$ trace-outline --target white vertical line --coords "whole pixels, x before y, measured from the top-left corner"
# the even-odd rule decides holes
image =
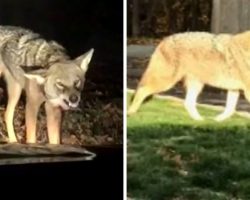
[[[122,199],[126,200],[127,198],[127,120],[126,116],[127,116],[126,112],[127,108],[127,91],[126,93],[127,85],[127,0],[123,0],[123,167],[124,171],[123,176],[124,182],[123,186],[125,187],[123,188],[124,194],[124,198]]]

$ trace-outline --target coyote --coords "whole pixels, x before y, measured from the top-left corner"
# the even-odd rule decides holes
[[[70,59],[65,50],[61,45],[54,41],[48,41],[44,39],[38,34],[30,30],[24,28],[12,26],[0,26],[0,71],[6,81],[8,96],[8,102],[5,114],[5,119],[9,140],[9,142],[17,142],[17,138],[14,129],[13,123],[14,111],[23,90],[25,91],[26,97],[25,119],[26,127],[26,143],[36,143],[36,131],[37,115],[41,104],[45,102],[45,107],[47,118],[48,139],[50,144],[58,144],[61,142],[60,129],[62,118],[62,111],[77,107],[80,100],[80,94],[83,88],[85,79],[85,75],[95,49],[91,49],[84,54],[74,59]]]
[[[138,109],[143,101],[147,96],[169,90],[178,82],[183,80],[186,88],[186,95],[184,105],[187,111],[192,118],[196,120],[204,120],[197,110],[196,105],[197,99],[199,94],[205,85],[227,90],[227,99],[224,112],[216,116],[215,120],[220,121],[224,120],[232,116],[235,111],[240,92],[242,90],[247,100],[250,101],[250,31],[246,31],[238,34],[214,34],[206,32],[196,32],[178,33],[165,38],[160,43],[156,48],[150,59],[148,66],[139,83],[131,105],[128,110],[128,115],[135,113]]]

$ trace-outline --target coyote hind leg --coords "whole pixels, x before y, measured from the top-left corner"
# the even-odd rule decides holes
[[[220,114],[217,116],[216,116],[215,120],[218,121],[222,121],[232,116],[234,113],[236,109],[237,102],[239,97],[239,91],[233,90],[229,90],[231,91],[228,91],[227,95],[227,99],[225,108],[224,112]]]
[[[147,68],[140,81],[139,87],[138,87],[131,105],[128,110],[127,114],[130,115],[137,112],[137,111],[144,100],[144,99],[150,95],[158,93],[169,90],[171,88],[179,81],[183,78],[182,72],[178,70],[178,66],[177,68],[174,62],[170,59],[171,55],[172,55],[170,50],[166,49],[163,45],[161,45],[157,47],[150,60]]]
[[[172,77],[167,77],[163,79],[160,79],[160,78],[156,81],[152,83],[150,82],[152,81],[146,81],[141,84],[141,86],[139,86],[135,94],[131,105],[128,110],[127,114],[130,115],[136,113],[139,108],[145,99],[146,98],[151,95],[166,91],[173,87],[181,78],[181,76],[176,75]]]
[[[189,80],[187,78],[185,83],[186,85],[186,96],[184,104],[185,107],[192,119],[193,118],[195,120],[199,120],[199,121],[203,120],[203,118],[199,113],[196,107],[196,104],[198,96],[203,88],[204,84],[197,80]]]
[[[145,87],[139,87],[136,92],[132,101],[132,103],[128,110],[127,114],[130,115],[134,114],[135,113],[136,113],[140,106],[143,102],[145,98],[154,93],[153,92],[149,87],[143,86]]]

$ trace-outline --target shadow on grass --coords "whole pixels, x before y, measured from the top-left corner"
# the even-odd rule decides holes
[[[250,126],[227,126],[199,125],[191,125],[166,123],[150,124],[144,127],[142,122],[141,126],[128,126],[128,163],[127,168],[128,190],[128,196],[144,199],[156,200],[177,199],[203,200],[236,199],[250,199]]]

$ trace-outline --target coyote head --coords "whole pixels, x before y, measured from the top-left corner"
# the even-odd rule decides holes
[[[85,78],[86,73],[94,51],[93,48],[84,54],[73,60],[68,60],[60,62],[57,62],[51,65],[50,68],[45,71],[43,70],[30,73],[25,73],[26,78],[35,80],[41,87],[43,91],[45,97],[47,101],[51,102],[53,105],[58,106],[65,110],[71,109],[77,107],[80,101],[81,96],[81,92],[84,86]]]

